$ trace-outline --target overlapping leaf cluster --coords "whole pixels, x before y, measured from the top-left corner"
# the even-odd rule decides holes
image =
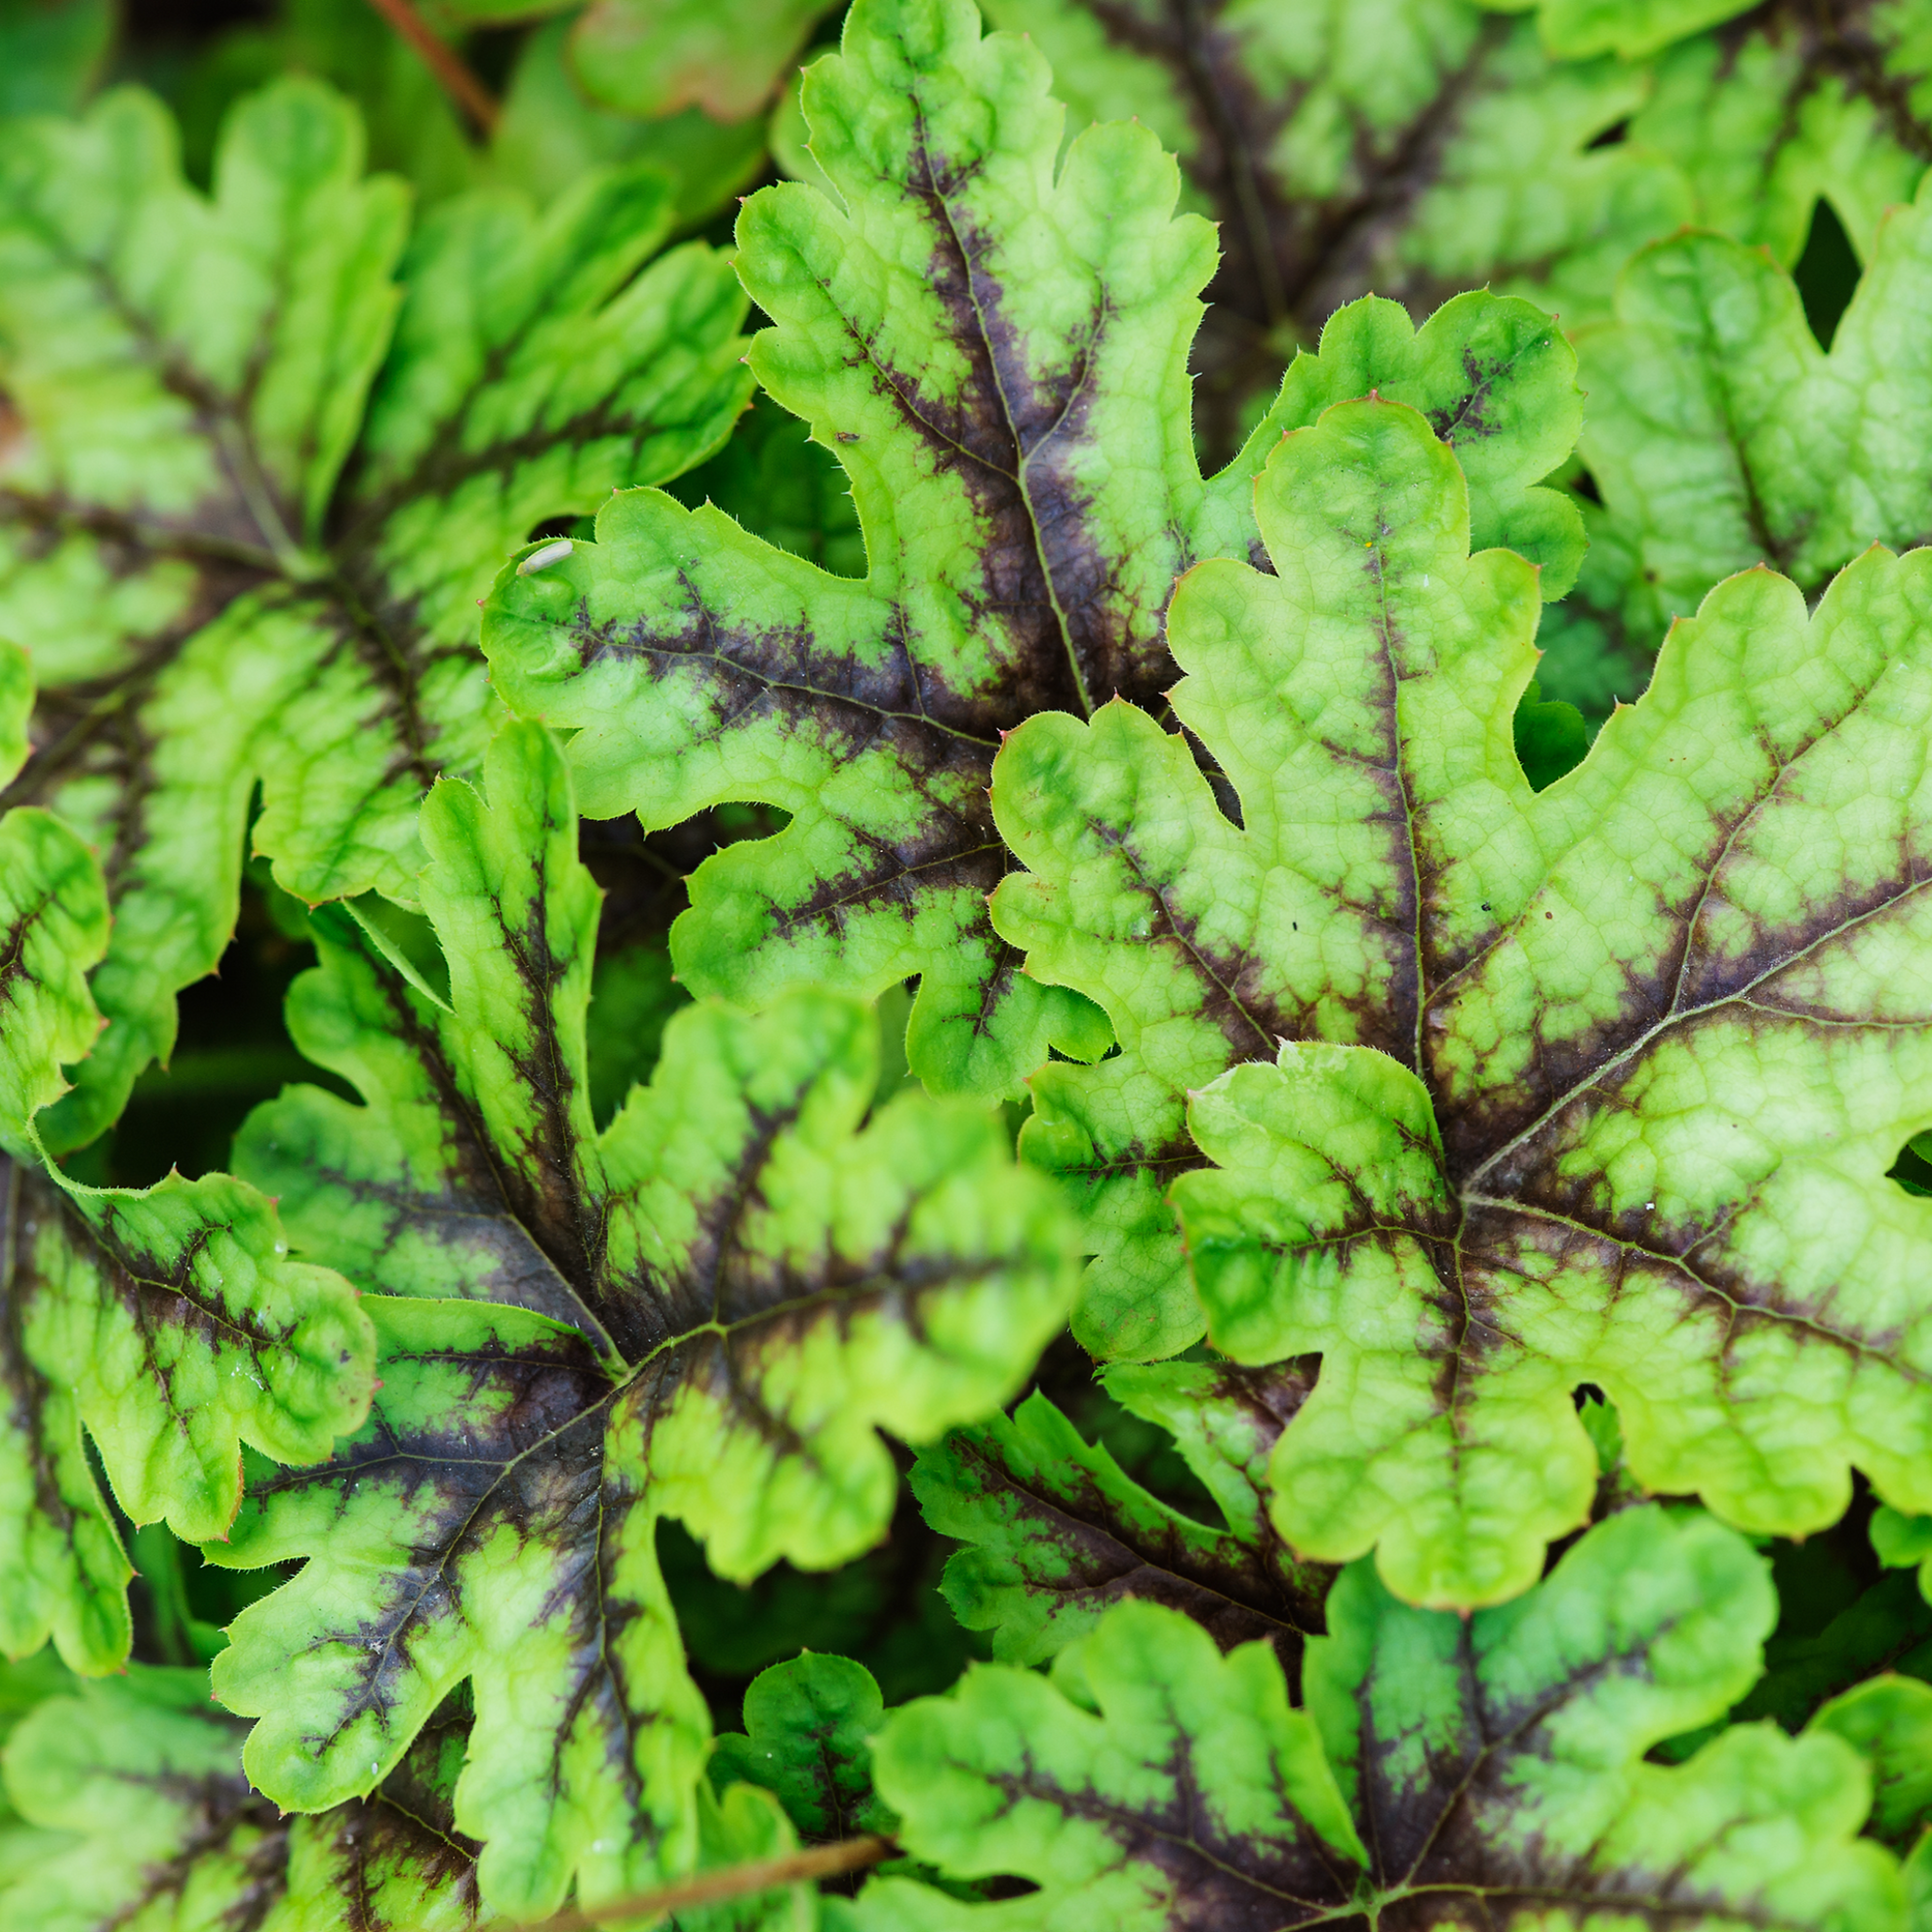
[[[1903,1932],[1932,1902],[1932,983],[1925,976],[1932,662],[1919,313],[1932,21],[1900,5],[1414,1],[1361,7],[858,0],[855,6],[447,0],[407,43],[312,0],[217,39],[174,97],[98,87],[115,25],[88,0],[1,9],[0,327],[0,1919],[51,1927],[461,1927],[545,1918],[753,1930],[1609,1923]],[[283,960],[288,1044],[239,1076],[232,1165],[133,1188],[128,1096],[164,1094],[180,993],[247,952],[243,895]],[[1867,269],[1833,327],[1815,256],[1838,229]],[[769,164],[782,172],[723,231],[660,251]]]

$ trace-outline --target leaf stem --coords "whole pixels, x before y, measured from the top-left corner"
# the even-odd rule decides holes
[[[895,1854],[895,1847],[885,1837],[869,1834],[764,1860],[745,1862],[698,1874],[659,1889],[589,1908],[569,1908],[532,1928],[530,1932],[579,1932],[623,1920],[651,1918],[661,1914],[739,1897],[781,1887],[867,1868]]]
[[[500,105],[476,74],[450,46],[430,30],[409,0],[369,0],[371,4],[422,58],[442,89],[458,104],[486,138],[494,135],[500,117]]]

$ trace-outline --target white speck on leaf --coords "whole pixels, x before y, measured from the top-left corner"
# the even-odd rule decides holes
[[[518,566],[518,575],[526,576],[539,572],[572,554],[575,546],[569,538],[560,538],[543,546],[523,559]]]

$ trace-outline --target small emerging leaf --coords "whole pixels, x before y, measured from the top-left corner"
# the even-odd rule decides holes
[[[726,1734],[716,1740],[711,1760],[711,1777],[719,1787],[739,1778],[775,1793],[801,1837],[808,1843],[837,1840],[868,1833],[891,1833],[896,1821],[873,1791],[868,1742],[883,1721],[884,1708],[877,1684],[864,1666],[845,1658],[809,1653],[771,1667],[755,1678],[744,1700],[746,1734]]]

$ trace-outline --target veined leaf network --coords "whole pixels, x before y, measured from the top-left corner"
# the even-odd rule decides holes
[[[1923,1931],[1932,1924],[1932,66],[1929,0],[0,0],[0,1925],[8,1932],[467,1932],[483,1925],[738,1932]]]

